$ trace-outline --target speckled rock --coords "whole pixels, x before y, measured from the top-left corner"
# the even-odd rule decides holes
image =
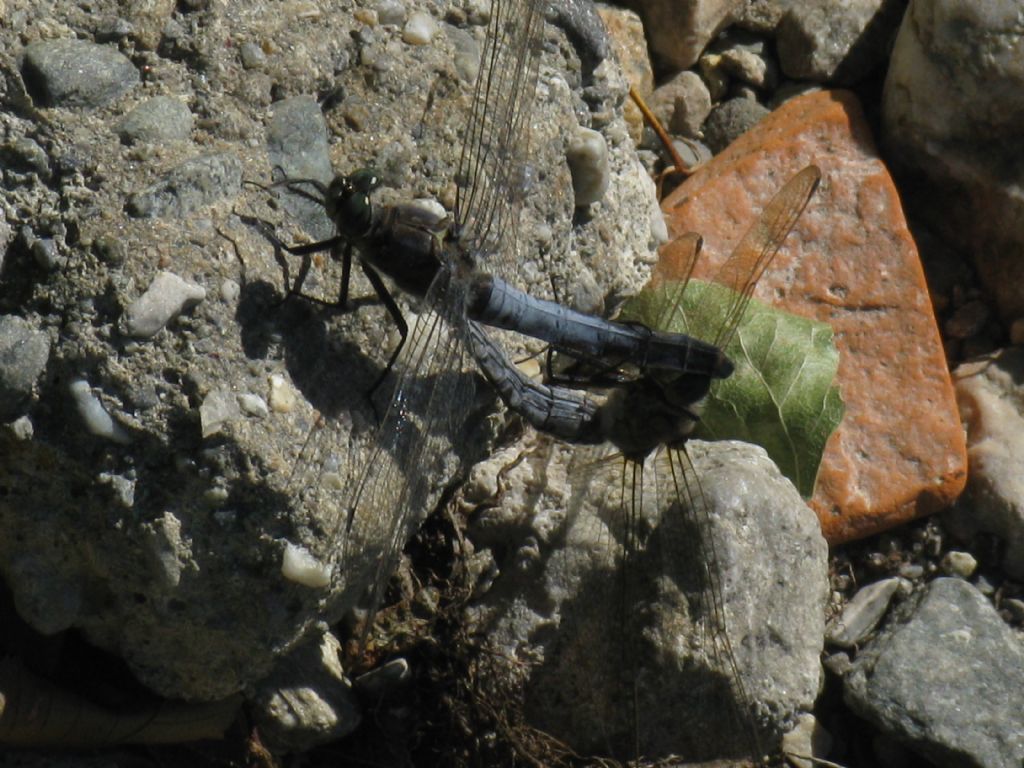
[[[975,3],[968,0],[913,0],[907,9],[894,46],[883,93],[883,137],[889,157],[920,186],[905,197],[914,214],[929,222],[945,238],[973,260],[985,286],[996,299],[999,311],[1007,321],[1024,315],[1024,260],[1018,257],[1024,248],[1024,164],[1021,157],[1020,127],[1024,118],[1024,38],[1020,33],[1019,6],[1015,3]]]
[[[846,406],[844,421],[827,445],[812,502],[828,540],[834,543],[864,536],[947,506],[962,491],[966,478],[966,448],[945,359],[918,255],[904,219],[899,197],[885,168],[873,149],[860,108],[851,93],[827,90],[791,100],[763,120],[662,202],[672,233],[696,231],[705,237],[698,275],[710,275],[732,249],[767,200],[799,169],[812,162],[820,167],[825,179],[757,288],[755,296],[833,325],[840,354],[839,383]]]
[[[23,73],[26,86],[35,99],[44,106],[68,108],[94,108],[102,106],[117,99],[137,85],[140,79],[138,72],[129,60],[114,48],[79,40],[55,40],[34,43],[25,50]]]
[[[996,533],[1007,543],[1002,566],[1011,577],[1024,581],[1024,420],[1019,405],[1024,394],[1024,349],[1011,348],[958,367],[954,374],[957,400],[967,433],[967,448],[970,467],[967,504],[952,513],[950,519],[965,535],[981,530]]]
[[[517,674],[526,674],[525,705],[528,721],[584,753],[629,756],[637,744],[648,759],[672,754],[695,760],[750,755],[752,727],[764,748],[774,748],[792,716],[810,707],[820,686],[826,588],[826,548],[814,516],[760,447],[735,442],[691,443],[688,448],[708,507],[670,505],[672,483],[667,466],[649,459],[642,474],[644,506],[631,543],[625,538],[623,500],[631,498],[631,487],[624,489],[621,459],[602,452],[548,444],[544,438],[528,436],[476,470],[466,493],[488,499],[467,532],[477,552],[495,551],[497,576],[490,590],[469,609],[473,625],[496,648],[495,659],[534,659]],[[729,668],[715,621],[706,611],[724,617],[737,668]],[[721,587],[716,604],[703,592],[708,568]],[[734,706],[744,713],[743,725],[736,723]],[[624,567],[622,551],[636,546]],[[630,692],[635,684],[639,696],[635,710]],[[735,687],[738,671],[746,697]]]
[[[777,31],[777,47],[783,72],[790,78],[842,85],[851,85],[864,79],[882,62],[895,35],[904,6],[899,0],[857,0],[838,4],[827,0],[812,0],[793,4],[782,18]]]
[[[14,419],[28,403],[40,378],[45,370],[50,354],[50,339],[46,333],[35,328],[30,323],[15,315],[0,316],[0,422]]]
[[[889,622],[884,632],[859,655],[844,682],[844,700],[853,710],[932,763],[943,768],[969,765],[1014,768],[1024,763],[1024,645],[1015,631],[1005,624],[988,600],[969,584],[959,579],[944,578],[932,582],[916,600],[904,606],[899,615]]]
[[[653,54],[674,69],[681,70],[693,65],[707,44],[736,17],[741,14],[746,3],[742,0],[641,0],[634,4],[644,21]]]
[[[139,104],[128,113],[118,126],[118,133],[127,143],[142,142],[157,143],[176,140],[184,140],[188,138],[192,129],[193,119],[189,107],[179,99],[169,96],[156,96]]]

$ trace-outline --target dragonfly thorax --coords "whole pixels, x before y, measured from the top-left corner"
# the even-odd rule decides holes
[[[628,460],[641,461],[660,445],[679,445],[688,439],[699,419],[699,408],[707,387],[694,399],[686,400],[682,397],[669,398],[665,389],[653,377],[645,376],[612,390],[600,411],[601,427],[604,437],[616,447]]]

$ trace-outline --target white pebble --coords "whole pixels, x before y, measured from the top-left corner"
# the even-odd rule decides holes
[[[305,548],[288,542],[283,555],[281,571],[285,578],[296,583],[312,588],[323,588],[330,584],[332,571],[331,567],[322,563]]]
[[[941,565],[942,569],[947,573],[965,578],[971,576],[975,571],[977,567],[977,560],[968,552],[954,550],[946,553],[942,558]]]
[[[290,412],[294,409],[297,402],[297,393],[290,383],[282,376],[278,374],[274,374],[269,377],[270,389],[269,402],[270,409],[279,413],[286,413]]]
[[[125,314],[125,329],[128,335],[137,338],[151,338],[184,310],[189,305],[204,300],[206,295],[205,289],[198,285],[187,282],[173,273],[163,271],[158,273],[145,292],[128,307]]]
[[[203,438],[219,433],[227,423],[237,419],[240,415],[238,404],[236,398],[230,391],[223,389],[218,389],[207,394],[199,408],[201,424],[201,430]]]
[[[227,278],[221,284],[220,289],[220,293],[222,300],[228,303],[233,303],[239,298],[241,290],[239,283],[233,279]]]
[[[249,415],[259,417],[265,417],[269,415],[269,409],[265,400],[258,395],[251,393],[244,393],[237,396],[238,402],[244,412]]]
[[[597,202],[602,199],[610,183],[610,175],[607,145],[603,134],[587,128],[579,127],[570,142],[566,152],[567,160],[572,178],[576,206],[581,207]]]
[[[410,16],[403,30],[402,37],[404,42],[413,45],[425,45],[429,43],[438,30],[438,26],[432,16],[423,12],[416,12]]]
[[[90,385],[83,379],[76,379],[69,384],[69,390],[78,411],[87,429],[91,434],[109,439],[120,444],[129,444],[130,436],[110,415],[105,409],[99,399],[92,393]]]

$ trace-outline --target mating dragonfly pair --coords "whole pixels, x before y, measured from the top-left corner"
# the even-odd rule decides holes
[[[540,431],[575,444],[611,443],[626,462],[642,467],[649,456],[663,449],[659,472],[672,474],[673,509],[700,518],[704,505],[684,447],[712,381],[729,376],[733,365],[721,350],[733,335],[759,278],[806,205],[821,176],[815,167],[807,167],[787,184],[740,243],[716,279],[736,291],[722,326],[707,333],[706,339],[593,317],[522,293],[503,278],[514,274],[521,191],[518,186],[520,166],[528,155],[529,125],[537,79],[546,3],[541,0],[495,0],[460,158],[456,202],[450,218],[417,205],[377,206],[370,201],[379,179],[369,169],[336,178],[330,185],[292,178],[278,184],[321,203],[337,228],[333,238],[287,250],[305,258],[298,282],[307,274],[310,254],[328,248],[343,260],[342,302],[347,296],[352,254],[401,331],[402,343],[390,357],[384,375],[394,367],[397,381],[368,460],[335,510],[320,510],[330,520],[322,552],[349,589],[368,588],[371,610],[378,605],[401,550],[425,514],[423,500],[431,496],[432,475],[447,447],[457,443],[471,396],[468,380],[457,375],[467,350],[507,406]],[[543,383],[529,379],[512,363],[484,326],[514,331],[542,340],[579,363],[572,378]],[[424,309],[410,333],[380,274],[420,301]],[[712,554],[705,551],[709,612],[723,623]],[[737,674],[724,626],[715,626],[715,654],[728,674]],[[638,488],[623,493],[622,526],[638,525],[637,501],[643,494]],[[633,472],[630,479],[640,483],[643,472]]]

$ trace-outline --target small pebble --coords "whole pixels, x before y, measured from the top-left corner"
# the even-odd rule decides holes
[[[272,411],[279,413],[286,413],[290,412],[295,408],[298,399],[297,394],[294,388],[288,380],[279,374],[272,374],[269,378],[270,389],[269,398],[269,406]]]
[[[404,23],[406,19],[406,10],[403,4],[394,0],[382,0],[376,4],[376,11],[380,25],[400,25]]]
[[[179,140],[185,140],[190,137],[193,125],[193,115],[188,106],[179,99],[171,96],[154,96],[135,106],[120,122],[117,128],[117,132],[122,141],[127,144],[143,143],[158,144]]]
[[[238,156],[231,152],[218,152],[188,159],[163,175],[158,182],[145,189],[130,196],[127,202],[126,209],[131,216],[138,218],[155,218],[159,217],[182,218],[221,199],[237,195],[241,188],[242,174],[242,164]]]
[[[47,367],[50,356],[50,339],[48,334],[35,328],[31,323],[15,315],[1,315],[0,320],[0,422],[18,417],[29,401],[37,383]]]
[[[127,334],[135,338],[151,338],[175,318],[188,306],[202,301],[206,295],[205,289],[198,285],[186,281],[172,273],[164,271],[157,274],[146,291],[127,308],[124,318],[124,329]]]
[[[204,439],[220,432],[226,424],[239,418],[240,416],[239,404],[234,394],[225,389],[216,389],[206,395],[199,409],[201,424],[201,434]]]
[[[92,393],[90,385],[83,379],[72,380],[69,386],[69,391],[86,428],[91,434],[108,439],[121,444],[128,444],[131,436],[110,416],[99,399]]]
[[[377,13],[374,9],[358,8],[353,13],[355,19],[361,23],[371,27],[377,26],[379,22]]]
[[[946,552],[941,561],[941,566],[944,572],[963,578],[967,578],[973,574],[977,567],[977,561],[970,553],[961,551],[954,551]]]
[[[27,89],[35,102],[44,106],[68,108],[96,108],[114,101],[140,83],[140,76],[133,63],[114,47],[80,40],[49,40],[32,43],[26,47],[22,69],[22,75]]]
[[[1017,623],[1024,623],[1024,600],[1013,598],[1002,600],[1002,608],[1008,611],[1013,621]]]
[[[403,28],[402,37],[403,41],[411,45],[425,45],[429,43],[437,32],[438,28],[436,21],[429,14],[422,12],[416,12],[411,15]]]
[[[267,59],[266,55],[261,47],[252,41],[248,41],[240,46],[239,53],[240,59],[244,68],[248,70],[257,70],[262,68],[265,64]]]
[[[258,395],[251,393],[244,393],[237,396],[238,402],[243,412],[249,415],[257,417],[265,417],[269,415],[269,408],[265,400]]]
[[[283,576],[290,581],[312,588],[322,588],[328,586],[331,580],[331,568],[323,564],[305,548],[288,542],[283,555],[281,571]]]
[[[234,303],[239,298],[241,291],[239,283],[233,279],[227,278],[221,283],[220,290],[220,295],[222,300],[228,303]]]
[[[383,664],[355,678],[352,683],[356,689],[363,693],[378,699],[386,694],[395,690],[395,688],[411,679],[410,665],[406,659],[399,657]]]
[[[944,330],[949,337],[957,339],[966,339],[979,333],[991,317],[991,311],[985,303],[976,300],[967,302],[958,308],[944,323]]]
[[[924,567],[918,564],[907,563],[900,566],[899,571],[899,575],[904,578],[913,581],[920,580],[924,575]]]
[[[600,201],[606,192],[610,182],[610,175],[607,144],[602,134],[591,129],[578,127],[566,150],[566,157],[572,178],[576,207],[582,207]]]
[[[899,587],[899,579],[891,578],[870,584],[859,590],[846,606],[841,616],[831,622],[826,630],[826,640],[842,648],[852,648],[862,642],[878,623],[888,608],[891,599]]]
[[[56,243],[53,238],[37,238],[32,242],[31,251],[33,257],[38,265],[46,271],[56,271],[61,265],[61,261],[59,251]]]
[[[34,434],[34,427],[30,417],[25,414],[12,421],[6,427],[12,436],[19,441],[26,441],[31,440]]]

